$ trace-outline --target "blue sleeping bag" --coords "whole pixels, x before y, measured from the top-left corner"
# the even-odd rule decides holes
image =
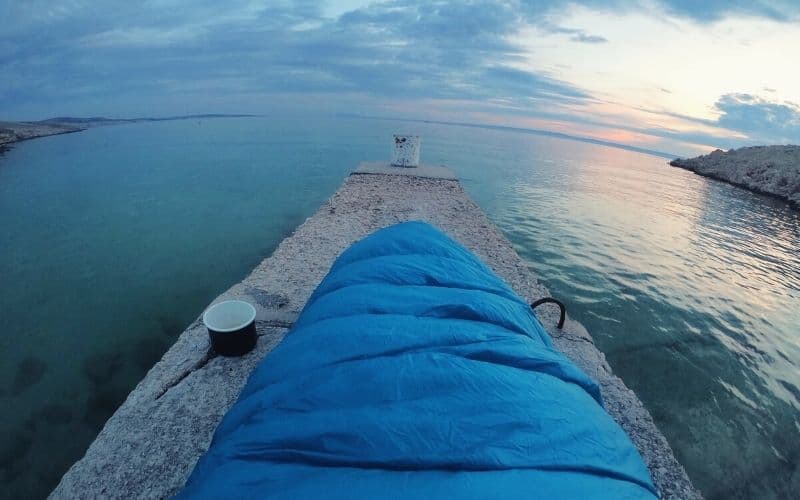
[[[603,409],[598,385],[552,346],[551,340],[526,303],[473,254],[430,225],[410,221],[380,230],[351,246],[340,256],[310,299],[291,331],[254,371],[239,398],[218,426],[211,447],[198,463],[178,498],[489,499],[573,498],[648,499],[657,498],[647,470],[630,439]]]

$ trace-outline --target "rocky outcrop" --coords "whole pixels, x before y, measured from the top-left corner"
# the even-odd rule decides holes
[[[52,135],[76,132],[86,129],[85,127],[53,122],[4,122],[0,121],[0,153],[7,150],[12,143],[30,139]]]
[[[676,159],[670,162],[670,165],[687,169],[702,175],[731,183],[755,191],[777,196],[800,206],[800,146],[793,145],[761,146],[733,149],[726,152],[718,149],[707,155],[689,159]]]
[[[200,114],[196,115],[186,115],[155,118],[149,117],[126,119],[120,119],[101,117],[57,117],[39,121],[27,122],[14,122],[0,121],[0,153],[7,151],[12,143],[44,136],[83,131],[90,127],[130,123],[198,119],[229,118],[253,117],[258,115],[242,114]]]

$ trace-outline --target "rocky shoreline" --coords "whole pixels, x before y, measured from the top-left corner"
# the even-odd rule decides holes
[[[54,122],[6,122],[0,121],[0,153],[7,151],[10,147],[14,143],[26,140],[53,135],[78,132],[86,129],[86,127]]]
[[[780,145],[778,146],[760,146],[732,149],[726,152],[718,149],[709,154],[689,159],[675,159],[668,163],[673,166],[687,169],[701,175],[720,180],[751,190],[781,198],[800,207],[800,145]]]

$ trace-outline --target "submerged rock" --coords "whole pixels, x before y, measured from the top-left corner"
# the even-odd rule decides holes
[[[33,442],[32,436],[28,432],[22,433],[16,433],[0,434],[0,470],[5,469],[10,469],[28,452]]]
[[[122,368],[124,363],[121,353],[117,352],[115,353],[100,353],[92,355],[83,362],[83,372],[87,379],[95,385],[100,386],[110,383],[111,381]]]
[[[25,432],[29,432],[38,437],[41,437],[41,433],[54,426],[69,424],[73,419],[73,413],[70,407],[65,405],[54,403],[50,403],[32,412],[30,416],[25,420],[24,426]]]
[[[60,404],[51,403],[46,405],[39,410],[35,415],[49,425],[65,425],[72,421],[73,416],[71,408],[68,406]]]
[[[136,341],[133,347],[132,357],[137,366],[147,371],[156,363],[170,346],[161,338],[155,337],[149,337]]]
[[[93,429],[100,429],[106,421],[117,409],[124,401],[126,397],[125,390],[121,387],[109,387],[95,390],[89,397],[86,404],[86,410],[82,421]]]
[[[12,385],[12,394],[19,395],[30,387],[39,382],[47,369],[47,365],[39,358],[28,356],[19,364]]]
[[[783,146],[761,146],[733,149],[726,152],[718,149],[707,155],[689,159],[676,159],[670,162],[670,165],[687,169],[702,175],[731,183],[755,191],[777,196],[800,206],[800,146],[793,145]]]
[[[166,338],[173,339],[184,330],[185,324],[171,314],[166,313],[161,315],[157,316],[156,321],[158,324],[161,332]]]

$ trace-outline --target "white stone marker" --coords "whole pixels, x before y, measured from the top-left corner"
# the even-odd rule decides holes
[[[394,144],[392,154],[391,165],[401,167],[418,167],[420,154],[420,137],[415,135],[404,135],[394,134]]]

